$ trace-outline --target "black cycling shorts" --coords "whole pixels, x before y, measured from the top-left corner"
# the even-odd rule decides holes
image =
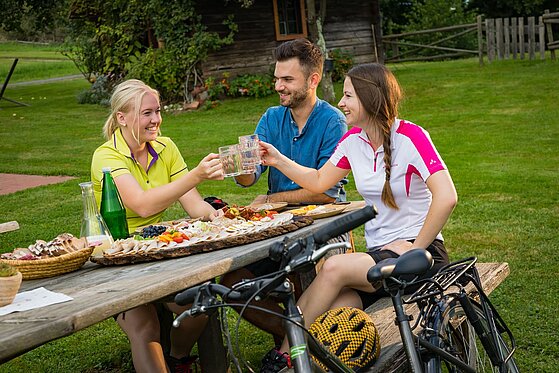
[[[425,249],[430,252],[434,260],[432,268],[423,275],[422,278],[430,277],[436,273],[440,268],[449,263],[448,254],[442,240],[435,240]],[[367,292],[356,290],[362,301],[363,305],[363,309],[365,309],[381,298],[390,296],[383,288],[381,288],[374,292]],[[371,251],[366,251],[375,261],[377,263],[384,259],[391,258],[397,258],[399,255],[389,250],[383,250],[378,249]],[[415,286],[410,286],[405,289],[405,293],[408,294],[412,293],[419,288],[420,285],[413,285]]]

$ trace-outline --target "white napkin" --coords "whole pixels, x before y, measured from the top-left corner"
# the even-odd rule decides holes
[[[2,316],[13,312],[29,310],[67,301],[73,300],[73,298],[61,293],[56,293],[48,290],[42,287],[36,289],[19,293],[16,296],[14,300],[11,304],[1,307],[0,308],[0,316]]]

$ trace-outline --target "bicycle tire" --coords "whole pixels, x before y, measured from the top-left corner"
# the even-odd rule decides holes
[[[491,361],[490,354],[484,347],[478,335],[475,331],[459,301],[454,298],[448,298],[433,308],[427,318],[426,330],[431,332],[428,341],[457,357],[477,372],[517,373],[519,371],[513,356],[508,360],[504,367],[494,367]],[[424,363],[424,369],[425,373],[458,372],[462,370],[435,354],[430,354]],[[480,326],[487,335],[491,335],[491,327],[481,307],[476,303],[472,302],[472,306],[480,321]],[[507,356],[511,350],[501,333],[496,332],[498,346],[492,346],[490,350],[502,352],[502,356]]]

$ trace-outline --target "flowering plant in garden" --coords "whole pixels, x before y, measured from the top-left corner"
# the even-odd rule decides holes
[[[262,75],[240,75],[231,81],[228,93],[229,95],[234,97],[243,96],[249,96],[259,98],[267,96],[274,93],[274,84],[272,79],[270,76]]]
[[[205,87],[208,93],[208,98],[211,100],[216,100],[226,95],[234,97],[247,96],[258,98],[264,97],[274,93],[274,84],[271,76],[254,74],[241,75],[232,79],[229,79],[229,74],[223,73],[221,80],[214,77],[208,77],[205,81]]]
[[[208,94],[208,99],[213,101],[223,97],[223,96],[227,95],[230,87],[228,81],[229,73],[223,73],[221,80],[211,76],[204,80],[204,85],[206,90]]]

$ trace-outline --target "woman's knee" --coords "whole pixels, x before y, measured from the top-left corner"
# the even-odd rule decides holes
[[[319,276],[330,279],[331,281],[335,281],[343,277],[347,276],[347,274],[352,272],[352,261],[348,261],[346,256],[351,254],[341,254],[339,255],[331,256],[324,262],[318,274]]]
[[[158,319],[154,320],[150,320],[144,323],[140,326],[128,332],[128,336],[132,339],[137,339],[145,341],[153,341],[160,342],[160,327]]]
[[[144,305],[128,311],[116,320],[131,341],[141,340],[142,341],[160,341],[160,326],[156,311],[151,309],[152,305]]]

